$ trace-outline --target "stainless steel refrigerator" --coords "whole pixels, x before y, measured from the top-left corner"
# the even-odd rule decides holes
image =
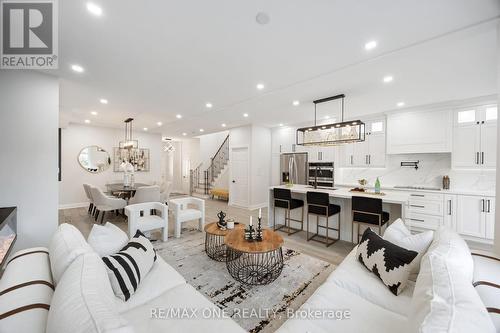
[[[308,153],[283,153],[280,157],[280,184],[285,184],[291,181],[295,184],[299,184],[306,185],[308,184]]]

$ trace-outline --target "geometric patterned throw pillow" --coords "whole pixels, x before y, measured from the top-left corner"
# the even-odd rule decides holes
[[[126,301],[134,294],[141,282],[151,269],[157,258],[155,249],[149,240],[137,229],[135,236],[131,238],[128,244],[117,253],[109,256],[102,257],[106,267],[112,288],[116,296]]]
[[[418,252],[405,249],[385,240],[368,228],[363,234],[360,244],[358,245],[357,254],[358,259],[364,266],[378,277],[389,289],[396,297],[404,289],[407,283],[412,267],[411,263],[417,256]]]

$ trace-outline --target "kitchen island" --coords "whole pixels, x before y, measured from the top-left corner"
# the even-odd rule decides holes
[[[329,193],[330,202],[341,206],[340,220],[341,226],[340,239],[351,242],[352,231],[351,198],[354,196],[363,196],[382,199],[384,210],[390,213],[389,224],[397,219],[405,216],[405,210],[408,204],[410,193],[402,191],[388,191],[383,195],[377,195],[360,192],[351,192],[349,188],[345,187],[341,187],[333,189],[327,189],[321,188],[315,189],[311,186],[303,185],[295,185],[288,187],[284,185],[272,186],[269,188],[268,203],[268,219],[270,228],[274,227],[274,215],[281,225],[284,223],[284,214],[285,210],[278,208],[274,214],[274,209],[273,188],[283,188],[290,189],[293,198],[304,200],[304,223],[303,230],[306,230],[307,216],[307,207],[306,192],[311,191]],[[301,219],[301,209],[291,210],[291,217],[297,219]],[[316,216],[310,215],[310,230],[316,230]],[[330,219],[330,225],[337,225],[339,216],[332,216]],[[296,228],[300,226],[298,222],[291,221],[291,226]],[[320,218],[320,224],[325,225],[325,218]],[[354,233],[357,231],[355,226]]]

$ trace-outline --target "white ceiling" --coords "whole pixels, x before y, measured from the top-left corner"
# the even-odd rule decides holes
[[[364,115],[394,109],[397,102],[405,101],[407,107],[493,94],[497,92],[496,71],[498,52],[496,33],[500,4],[498,0],[314,0],[211,0],[156,0],[142,1],[120,0],[94,0],[105,12],[101,17],[95,17],[86,10],[86,0],[60,1],[60,68],[56,73],[61,79],[61,117],[67,121],[80,123],[89,118],[95,125],[121,127],[125,118],[134,116],[136,128],[147,127],[170,137],[178,137],[184,132],[199,136],[198,128],[204,128],[206,133],[222,130],[221,122],[233,127],[250,123],[271,126],[313,119],[312,100],[340,93],[346,93],[346,116]],[[268,25],[258,25],[254,18],[258,12],[267,12],[272,20]],[[364,49],[364,43],[375,39],[379,47],[369,52]],[[86,68],[82,75],[71,71],[70,66],[76,63]],[[382,84],[382,78],[389,74],[395,78],[391,84]],[[267,88],[257,92],[255,85],[262,81]],[[98,103],[101,97],[109,99],[108,106]],[[293,107],[292,100],[301,100],[301,106]],[[214,106],[210,111],[204,107],[210,101]],[[98,111],[98,116],[90,116],[92,110]],[[183,114],[183,119],[176,119],[175,114]],[[155,123],[159,121],[164,123],[160,129]]]

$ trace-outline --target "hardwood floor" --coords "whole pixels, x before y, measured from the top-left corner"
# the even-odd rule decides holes
[[[338,241],[328,248],[323,244],[313,241],[307,242],[306,237],[306,233],[303,231],[290,236],[283,232],[278,231],[283,238],[286,246],[300,252],[323,260],[338,265],[353,248],[353,244],[343,241]],[[258,215],[258,210],[250,210],[228,206],[225,201],[207,199],[205,204],[206,216],[206,223],[215,222],[218,220],[217,213],[222,210],[227,214],[226,218],[234,218],[236,221],[248,224],[250,215],[253,215],[255,222]],[[87,213],[87,208],[76,208],[74,209],[59,210],[59,223],[67,223],[75,225],[82,233],[87,238],[94,223],[98,223]],[[126,217],[118,216],[111,212],[106,214],[104,221],[113,223],[126,232],[128,227]],[[169,221],[169,237],[173,236],[174,227],[172,222],[173,218],[170,212]],[[267,227],[267,208],[262,208],[262,215],[263,217],[262,224]],[[197,228],[197,222],[193,221],[182,225]]]

